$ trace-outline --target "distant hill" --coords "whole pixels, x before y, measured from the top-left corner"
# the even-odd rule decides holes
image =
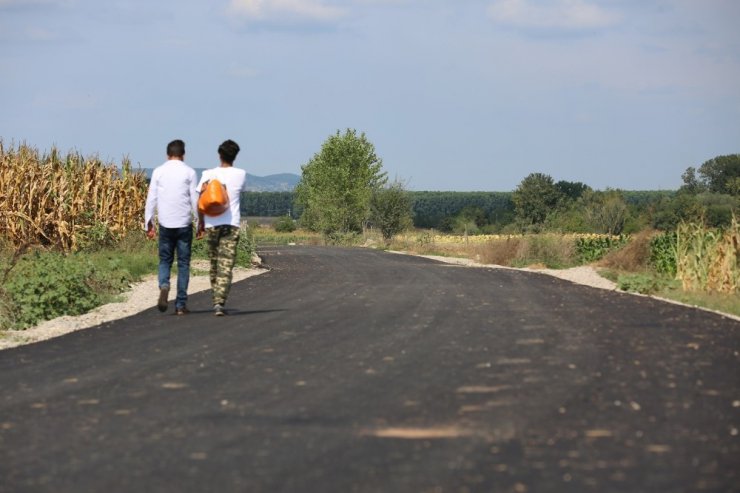
[[[292,173],[286,173],[274,174],[261,177],[247,173],[247,191],[258,192],[289,192],[293,190],[300,180],[300,176]],[[146,173],[147,178],[150,178],[153,171],[150,167],[142,170]],[[205,169],[200,168],[195,169],[199,179]]]
[[[290,173],[284,173],[268,175],[263,177],[252,175],[247,173],[247,191],[264,192],[274,192],[293,191],[296,186],[299,182],[301,177],[299,175]]]

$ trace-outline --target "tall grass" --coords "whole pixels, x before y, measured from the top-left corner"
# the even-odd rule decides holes
[[[0,139],[0,228],[6,241],[16,248],[26,245],[38,245],[62,252],[74,251],[120,239],[129,231],[140,227],[146,194],[146,179],[142,173],[134,172],[129,161],[124,159],[120,171],[115,165],[103,163],[98,157],[84,157],[76,153],[60,154],[56,148],[43,155],[37,149],[24,145],[6,147]]]

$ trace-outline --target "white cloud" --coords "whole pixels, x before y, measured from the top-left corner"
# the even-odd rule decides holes
[[[328,4],[321,0],[230,0],[229,11],[234,14],[252,20],[265,21],[306,20],[327,22],[337,19],[345,15],[345,10]]]
[[[516,27],[542,29],[582,30],[601,28],[612,25],[619,21],[619,16],[585,0],[554,0],[550,2],[535,2],[531,0],[496,0],[488,7],[488,14],[495,22]]]

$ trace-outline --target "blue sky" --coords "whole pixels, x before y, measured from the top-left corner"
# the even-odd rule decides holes
[[[6,144],[24,141],[44,151],[52,145],[119,162],[124,154],[145,168],[162,163],[167,142],[177,137],[186,141],[188,163],[197,168],[217,165],[217,144],[230,137],[243,147],[236,164],[257,175],[299,171],[331,133],[350,127],[367,133],[389,176],[404,181],[410,190],[513,190],[528,173],[543,172],[558,180],[581,181],[595,188],[668,189],[679,187],[682,172],[715,156],[740,152],[740,2],[733,0],[214,0],[0,0],[0,136]]]

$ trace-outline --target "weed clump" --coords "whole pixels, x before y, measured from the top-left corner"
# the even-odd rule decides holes
[[[14,325],[18,328],[24,328],[35,324],[39,321],[63,315],[75,315],[83,313],[100,304],[100,298],[94,282],[94,268],[90,262],[70,258],[58,253],[49,253],[41,254],[37,252],[22,259],[16,267],[14,274],[4,287],[15,309]]]

